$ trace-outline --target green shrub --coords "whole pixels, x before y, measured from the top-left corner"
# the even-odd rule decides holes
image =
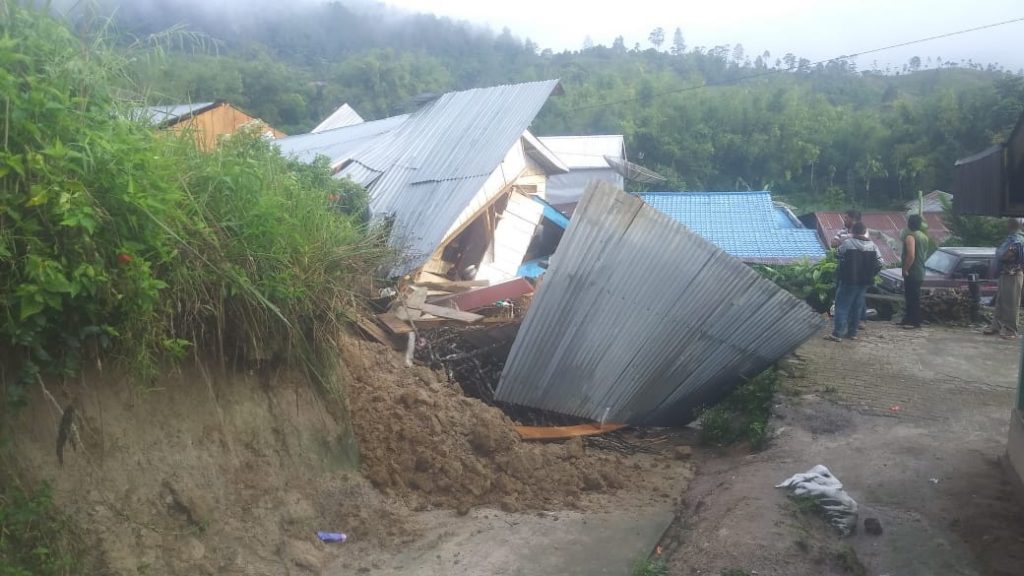
[[[234,134],[212,153],[202,153],[188,135],[158,134],[142,121],[133,120],[135,104],[118,97],[133,85],[125,72],[131,54],[108,48],[103,38],[79,38],[40,11],[0,2],[0,105],[4,110],[0,133],[0,308],[0,355],[18,367],[20,385],[6,386],[13,400],[44,369],[60,374],[74,374],[87,356],[110,356],[144,379],[158,373],[161,362],[188,353],[216,353],[226,360],[262,360],[280,358],[313,366],[312,359],[333,349],[332,338],[356,304],[352,294],[391,257],[384,241],[363,225],[367,194],[353,184],[332,179],[325,163],[302,165],[282,158],[274,146],[253,134]]]
[[[950,232],[950,236],[945,240],[944,245],[951,246],[999,246],[1008,234],[1005,221],[999,218],[956,214],[950,202],[944,198],[940,200],[943,208],[943,220]]]
[[[788,265],[770,266],[756,264],[753,268],[785,290],[797,298],[803,300],[815,310],[819,312],[826,312],[832,304],[835,295],[836,273],[838,265],[836,251],[830,250],[825,258],[815,263],[806,262]]]
[[[27,492],[16,485],[7,486],[0,481],[0,576],[61,576],[75,572],[76,565],[74,552],[70,544],[70,526],[66,518],[54,509],[50,489],[46,487],[34,492]]]
[[[636,563],[633,568],[630,576],[666,576],[668,573],[668,568],[664,560],[658,559],[648,559]]]
[[[769,369],[741,385],[720,403],[703,411],[699,418],[701,429],[700,438],[703,443],[716,446],[727,446],[744,440],[755,450],[761,450],[766,444],[769,437],[769,429],[768,422],[771,416],[773,398],[778,385],[778,375],[774,369]]]

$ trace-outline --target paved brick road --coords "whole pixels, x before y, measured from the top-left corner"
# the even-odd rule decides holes
[[[788,380],[800,392],[815,392],[865,414],[896,415],[907,418],[967,423],[962,413],[970,408],[1010,410],[1016,384],[1018,343],[984,335],[977,331],[965,328],[928,327],[914,331],[907,331],[888,323],[871,322],[859,341],[830,342],[816,336],[797,351],[796,377]]]

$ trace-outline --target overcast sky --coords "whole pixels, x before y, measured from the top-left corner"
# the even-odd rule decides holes
[[[1024,17],[1024,0],[699,0],[620,0],[616,2],[593,0],[384,0],[390,4],[419,12],[429,12],[483,24],[498,32],[507,25],[518,38],[531,38],[543,48],[579,50],[588,34],[596,44],[610,45],[616,35],[623,35],[629,48],[638,42],[646,48],[649,31],[660,26],[666,30],[666,45],[670,43],[675,27],[681,27],[688,47],[741,43],[750,57],[769,49],[773,60],[789,51],[815,61],[1011,19]],[[1015,70],[1024,67],[1024,21],[864,57],[857,62],[861,69],[871,68],[872,62],[903,64],[913,55],[959,61],[969,59],[985,63],[997,62]]]

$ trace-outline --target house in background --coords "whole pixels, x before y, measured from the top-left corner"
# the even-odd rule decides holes
[[[311,133],[319,133],[334,129],[363,123],[364,120],[349,104],[344,103],[317,126],[311,130]]]
[[[907,228],[907,214],[902,212],[875,212],[863,214],[862,220],[868,229],[871,240],[875,243],[887,265],[894,265],[900,262],[902,234]],[[816,230],[823,244],[828,247],[836,234],[844,229],[842,212],[834,211],[825,211],[807,214],[800,217],[805,226]],[[926,212],[923,217],[927,227],[926,232],[935,246],[939,246],[951,235],[943,220],[942,213]]]
[[[275,129],[259,119],[251,116],[224,101],[215,101],[202,103],[152,106],[137,110],[140,117],[155,127],[175,133],[189,131],[193,134],[200,149],[207,151],[215,149],[221,137],[233,134],[244,128],[251,128],[259,131],[265,138],[272,139],[284,137],[284,133]]]
[[[608,159],[626,160],[625,139],[622,135],[595,135],[593,136],[567,136],[541,137],[540,141],[559,157],[569,169],[569,173],[554,175],[549,179],[546,200],[559,209],[571,215],[572,209],[580,200],[588,184],[592,181],[601,181],[609,183],[619,189],[624,189],[624,177],[609,164]]]
[[[789,264],[804,261],[814,262],[825,258],[826,250],[813,229],[806,229],[788,208],[774,203],[768,191],[751,192],[662,192],[642,193],[638,196],[655,209],[667,215],[731,255],[748,264]]]
[[[556,136],[540,137],[541,142],[562,159],[569,169],[567,174],[554,175],[549,180],[546,200],[567,216],[571,216],[584,191],[591,182],[605,182],[624,190],[626,181],[648,184],[662,183],[666,180],[659,175],[627,160],[625,141],[623,135],[588,135],[584,136]]]
[[[952,205],[953,194],[939,190],[935,190],[923,196],[923,198],[909,201],[905,204],[907,215],[920,212],[927,214],[933,213],[940,214],[944,213],[944,203]]]
[[[327,158],[337,178],[350,178],[368,190],[373,219],[391,223],[391,239],[408,257],[392,271],[395,275],[436,275],[455,280],[484,280],[493,283],[514,278],[542,232],[545,206],[532,197],[546,198],[549,177],[570,172],[560,158],[527,130],[550,95],[562,92],[559,82],[555,80],[453,92],[442,95],[410,114],[352,124],[276,141],[283,154],[306,162],[321,156]]]

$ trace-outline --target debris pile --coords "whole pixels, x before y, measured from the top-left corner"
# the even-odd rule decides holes
[[[439,329],[442,336],[454,333],[453,327],[463,329],[473,326],[492,326],[506,324],[518,324],[526,314],[532,300],[534,285],[522,278],[493,285],[486,280],[454,281],[421,271],[410,281],[403,282],[397,289],[392,288],[384,289],[376,304],[387,310],[371,319],[361,318],[358,325],[366,334],[381,343],[402,350],[408,349],[410,342],[418,348],[426,347],[430,342],[422,339],[425,334]],[[436,363],[444,354],[432,353],[428,348],[423,359]],[[421,340],[408,339],[408,334],[417,334]]]
[[[506,510],[541,509],[578,506],[586,493],[611,491],[646,480],[628,476],[621,455],[588,453],[581,438],[564,444],[522,443],[511,420],[496,408],[464,396],[459,389],[425,367],[406,368],[400,358],[383,347],[367,342],[346,340],[341,349],[353,428],[360,446],[360,458],[365,475],[379,490],[406,500],[414,509],[441,506],[464,510],[479,504],[497,505]]]
[[[971,317],[971,302],[969,297],[965,292],[956,290],[938,290],[921,296],[921,309],[923,317],[926,321],[934,323],[967,323]]]
[[[449,380],[458,383],[466,394],[490,404],[494,402],[494,388],[498,382],[508,353],[519,327],[518,321],[486,326],[459,327],[447,326],[422,332],[417,343],[416,359],[431,368],[445,373]]]

